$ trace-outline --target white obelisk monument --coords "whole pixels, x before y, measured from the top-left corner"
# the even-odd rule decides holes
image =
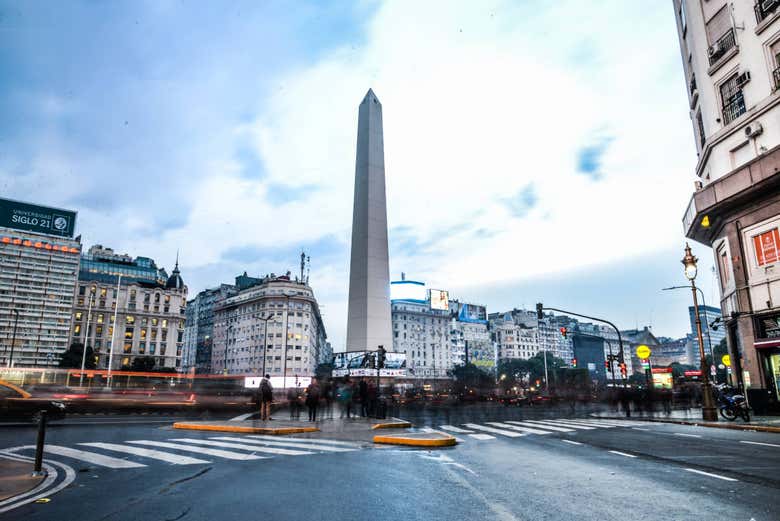
[[[373,91],[369,89],[359,107],[352,234],[346,351],[375,350],[381,345],[388,351],[393,351],[391,323],[387,220],[383,139],[382,106]]]

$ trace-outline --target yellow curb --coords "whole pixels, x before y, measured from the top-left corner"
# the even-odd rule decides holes
[[[413,426],[410,422],[402,421],[398,421],[396,422],[390,422],[374,424],[371,428],[375,430],[376,429],[399,428],[409,428]]]
[[[455,438],[450,436],[437,438],[411,438],[400,436],[395,436],[377,435],[372,438],[374,443],[427,447],[435,447],[452,446],[456,445],[457,441]]]
[[[279,435],[314,432],[318,432],[320,429],[313,427],[282,427],[278,428],[266,427],[255,427],[236,425],[235,426],[222,424],[218,425],[182,423],[178,422],[173,424],[174,429],[196,430],[207,431],[262,434],[275,435]]]

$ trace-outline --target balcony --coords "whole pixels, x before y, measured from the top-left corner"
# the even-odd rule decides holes
[[[736,47],[736,42],[734,30],[735,29],[731,28],[715,42],[711,46],[709,52],[709,63],[711,67],[722,58],[732,49]]]
[[[768,18],[775,14],[780,6],[780,1],[762,0],[758,0],[755,5],[754,8],[756,19],[759,24]]]
[[[729,98],[723,107],[723,113],[724,125],[727,125],[746,112],[744,98],[741,91],[739,91]]]

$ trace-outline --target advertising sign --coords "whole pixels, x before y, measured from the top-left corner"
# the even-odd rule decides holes
[[[76,213],[72,211],[40,206],[27,203],[0,198],[0,226],[20,230],[62,237],[73,237],[75,227]]]
[[[465,304],[460,304],[460,310],[458,314],[458,321],[462,322],[477,323],[487,323],[487,316],[486,307],[477,305],[463,303]]]
[[[442,310],[446,311],[449,310],[449,304],[448,293],[447,291],[431,289],[430,294],[431,309],[436,310]]]
[[[654,388],[659,389],[672,389],[673,385],[673,373],[669,372],[660,373],[652,372],[652,379]]]
[[[777,227],[760,234],[753,236],[753,242],[758,266],[762,266],[780,261],[780,232]]]
[[[400,300],[409,300],[424,303],[426,300],[426,291],[424,283],[414,281],[404,280],[391,282],[390,290],[391,296],[391,301]]]
[[[355,377],[370,376],[376,376],[376,369],[370,368],[371,360],[375,353],[370,351],[356,351],[350,352],[334,353],[333,373],[333,377],[342,377],[347,375]],[[385,359],[385,367],[379,370],[380,376],[406,376],[406,355],[402,353],[387,352]]]
[[[637,356],[641,359],[646,359],[650,357],[651,353],[651,352],[650,348],[646,345],[641,345],[637,347],[636,352]]]

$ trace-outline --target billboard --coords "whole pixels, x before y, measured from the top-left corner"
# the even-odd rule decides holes
[[[460,310],[458,314],[458,321],[462,322],[477,323],[487,323],[487,316],[486,307],[478,305],[464,303],[460,305]]]
[[[342,377],[348,375],[353,377],[370,376],[376,376],[376,370],[370,367],[372,357],[376,354],[372,351],[356,351],[352,352],[334,353],[333,371],[332,373],[334,377]],[[380,376],[406,376],[406,355],[402,353],[386,352],[385,367],[380,370]]]
[[[282,376],[273,376],[269,379],[273,389],[283,389],[286,381],[287,387],[297,387],[306,388],[312,382],[312,377],[304,376],[295,376],[289,375],[286,379]],[[255,389],[259,388],[262,377],[259,376],[255,377],[245,377],[244,382],[244,387],[248,389]]]
[[[446,311],[449,310],[449,303],[448,292],[442,290],[430,289],[430,305],[431,309],[436,310],[442,310]]]
[[[391,282],[390,290],[391,296],[391,301],[400,300],[409,300],[424,303],[426,300],[426,292],[424,283],[415,281],[403,280]]]
[[[20,230],[61,237],[73,237],[75,228],[76,212],[26,203],[7,199],[0,198],[0,226]]]

